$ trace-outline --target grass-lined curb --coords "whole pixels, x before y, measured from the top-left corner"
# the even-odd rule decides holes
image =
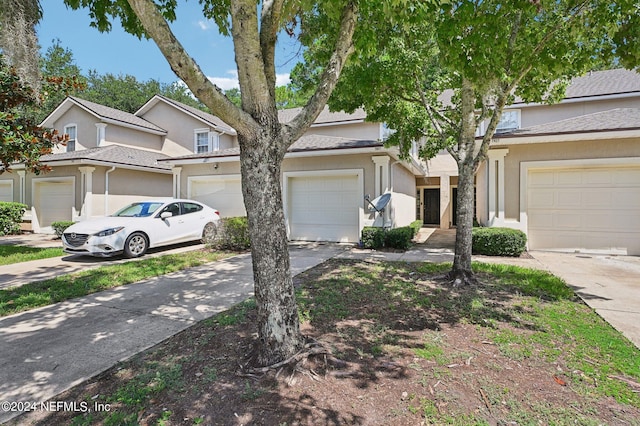
[[[49,258],[56,257],[60,257],[64,255],[63,249],[58,247],[50,248],[40,248],[24,246],[6,245],[0,245],[0,266],[8,265],[18,263]]]
[[[31,283],[16,287],[0,290],[0,317],[48,305],[98,292],[188,268],[219,260],[232,255],[232,253],[198,250],[184,253],[167,255],[137,260],[114,265],[105,266],[90,270],[61,276],[53,279]]]

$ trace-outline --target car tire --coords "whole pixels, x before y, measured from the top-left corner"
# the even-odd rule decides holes
[[[149,244],[147,237],[143,233],[139,232],[134,232],[126,239],[124,247],[124,253],[125,257],[130,258],[140,257],[145,254],[148,248]]]
[[[212,242],[216,235],[217,231],[217,227],[215,223],[211,222],[209,222],[204,226],[202,234],[201,241],[204,244],[208,244]]]

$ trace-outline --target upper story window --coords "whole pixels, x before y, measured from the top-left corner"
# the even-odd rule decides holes
[[[67,136],[68,134],[68,139],[66,147],[66,151],[68,152],[72,152],[76,150],[77,134],[77,126],[74,124],[70,124],[64,127],[64,132]]]
[[[502,114],[500,121],[497,126],[496,133],[501,133],[508,132],[514,130],[519,129],[521,124],[520,115],[520,110],[505,110]]]
[[[195,153],[205,153],[214,151],[218,151],[220,149],[219,142],[219,136],[217,133],[211,132],[207,129],[196,129],[194,135],[194,149]]]

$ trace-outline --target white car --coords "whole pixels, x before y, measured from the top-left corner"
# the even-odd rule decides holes
[[[196,201],[180,199],[145,200],[128,205],[111,216],[87,220],[76,223],[66,229],[62,236],[63,245],[65,253],[106,257],[122,253],[129,258],[143,256],[149,248],[202,239],[214,230],[220,218],[218,211]]]

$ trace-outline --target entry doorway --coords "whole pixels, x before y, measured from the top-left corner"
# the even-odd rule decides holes
[[[423,221],[424,225],[436,226],[440,225],[440,188],[425,188],[423,191]]]

